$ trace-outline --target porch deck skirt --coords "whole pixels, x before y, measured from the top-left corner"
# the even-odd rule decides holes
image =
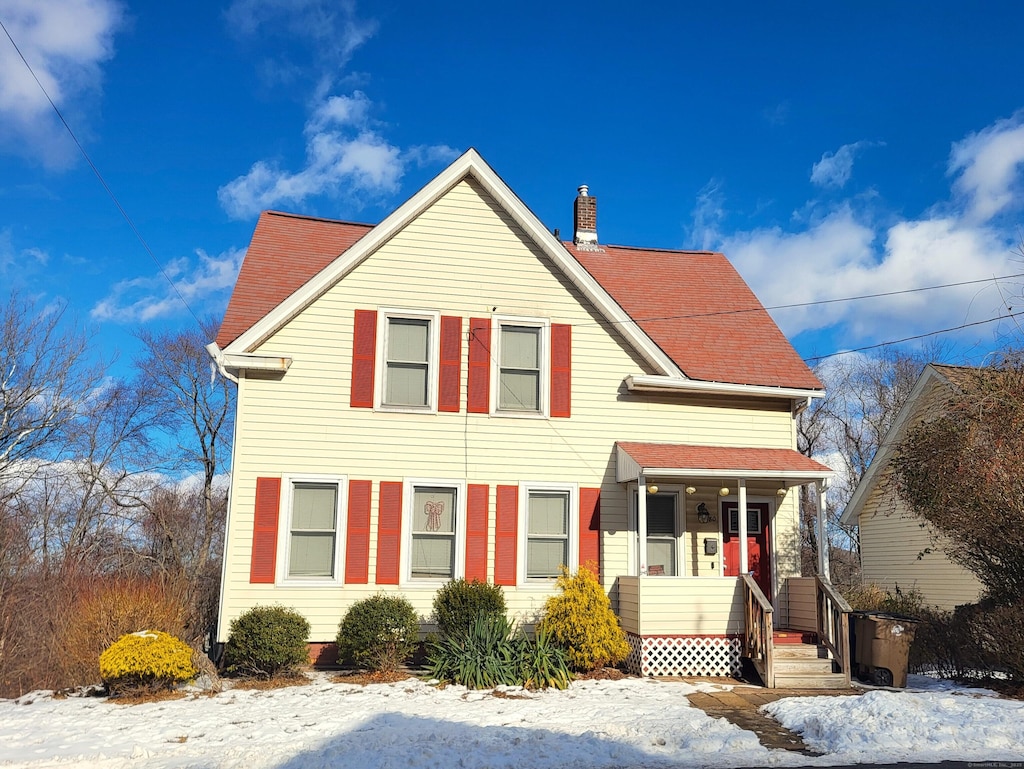
[[[631,673],[647,676],[739,676],[741,665],[742,637],[735,636],[641,636],[627,631],[626,635],[631,650],[626,662],[627,668]]]

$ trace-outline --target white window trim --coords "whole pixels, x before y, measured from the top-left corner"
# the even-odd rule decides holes
[[[347,539],[346,523],[348,506],[348,476],[316,474],[282,475],[282,489],[284,496],[281,519],[279,523],[276,564],[276,584],[280,586],[325,587],[333,587],[344,584],[345,550]],[[294,577],[288,576],[292,525],[292,513],[295,485],[303,483],[330,484],[337,485],[335,533],[334,578],[312,577]]]
[[[575,573],[579,560],[579,488],[577,483],[559,483],[539,482],[519,482],[518,505],[519,515],[517,537],[517,585],[523,587],[533,587],[541,589],[549,589],[555,584],[551,578],[527,578],[527,547],[529,507],[528,500],[530,491],[550,491],[569,492],[568,565],[569,570]]]
[[[455,559],[453,579],[463,578],[465,574],[465,559],[467,516],[466,481],[445,478],[405,478],[403,488],[403,500],[400,557],[399,561],[402,586],[411,588],[426,587],[435,589],[447,583],[450,579],[413,579],[411,575],[412,523],[413,492],[416,487],[452,488],[456,490],[455,531]]]
[[[505,315],[492,315],[491,320],[491,365],[490,388],[490,415],[495,416],[529,419],[548,419],[550,414],[550,348],[551,324],[550,319],[545,318]],[[498,408],[498,395],[500,386],[501,328],[505,325],[509,325],[540,328],[540,354],[539,410],[535,412],[504,410]]]
[[[440,347],[440,312],[394,308],[379,308],[377,314],[377,331],[376,336],[374,390],[374,409],[380,411],[407,413],[437,413],[438,399],[438,383]],[[427,404],[423,406],[413,406],[391,405],[384,403],[384,395],[386,391],[387,359],[386,361],[388,321],[392,318],[423,320],[428,320],[430,331],[428,345],[427,386]]]
[[[689,577],[686,543],[686,498],[684,486],[658,483],[659,494],[672,493],[676,494],[676,577]],[[637,552],[640,545],[638,527],[638,487],[636,483],[630,483],[627,488],[628,499],[627,520],[627,527],[629,534],[627,546],[628,574],[637,577]]]

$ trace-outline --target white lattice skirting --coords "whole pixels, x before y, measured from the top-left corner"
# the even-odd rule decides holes
[[[645,676],[718,676],[739,675],[741,668],[740,658],[743,639],[736,637],[667,637],[653,636],[641,637],[627,632],[627,638],[631,648],[626,664],[629,671]]]

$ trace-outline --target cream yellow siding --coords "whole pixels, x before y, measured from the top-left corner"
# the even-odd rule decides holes
[[[816,632],[817,628],[816,597],[816,579],[812,577],[793,577],[786,580],[783,587],[783,591],[786,595],[789,612],[785,626],[790,629]]]
[[[374,584],[302,588],[248,584],[256,477],[323,473],[373,481],[369,570],[372,584],[375,568],[379,482],[428,477],[490,486],[489,576],[494,574],[494,486],[532,481],[571,483],[601,489],[602,577],[609,591],[618,575],[628,573],[627,496],[615,481],[614,442],[618,440],[782,448],[795,447],[790,401],[628,393],[622,382],[627,375],[652,372],[504,211],[473,180],[460,182],[267,340],[255,352],[292,358],[291,368],[281,377],[241,378],[220,636],[225,637],[227,622],[252,605],[274,602],[302,610],[313,625],[312,640],[331,640],[344,610],[353,600],[377,592]],[[462,404],[460,413],[398,413],[349,407],[354,311],[380,308],[431,311],[463,318]],[[518,418],[466,413],[465,337],[472,317],[489,318],[492,314],[540,318],[572,326],[572,418]],[[775,546],[779,578],[798,572],[795,494],[790,494],[776,515]],[[702,528],[687,501],[687,544],[695,574],[712,577],[721,565],[698,554],[704,537],[720,537],[718,521]],[[510,610],[525,619],[539,611],[552,588],[505,589]],[[732,622],[732,581],[713,579],[712,626]],[[408,596],[422,615],[428,615],[434,590],[402,585],[394,589]]]
[[[926,604],[948,610],[962,604],[975,602],[980,596],[981,586],[973,574],[949,560],[943,551],[943,540],[899,498],[894,486],[891,466],[887,464],[878,475],[875,483],[859,514],[859,529],[863,583],[876,585],[888,591],[915,590],[921,594]],[[909,424],[915,424],[934,411],[945,391],[945,385],[934,383],[930,391],[923,394]]]
[[[744,626],[743,598],[740,579],[731,578],[665,577],[619,577],[618,582],[621,621],[624,630],[643,636],[669,636],[676,635],[713,636],[742,634]]]

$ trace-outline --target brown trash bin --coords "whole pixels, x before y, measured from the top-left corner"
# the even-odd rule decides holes
[[[854,615],[854,661],[858,678],[878,685],[905,688],[910,648],[919,622],[906,617],[881,613],[861,612]]]

